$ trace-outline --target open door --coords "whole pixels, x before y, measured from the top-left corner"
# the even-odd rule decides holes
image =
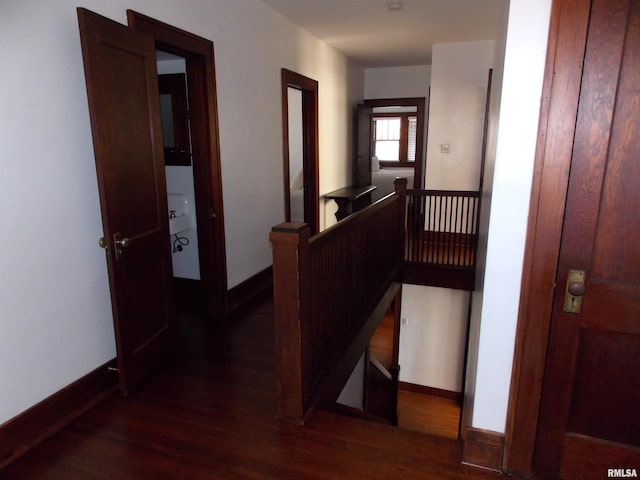
[[[636,477],[640,465],[640,259],[638,243],[640,236],[640,197],[637,190],[640,173],[640,38],[640,3],[635,0],[595,0],[581,3],[581,12],[590,11],[589,24],[572,156],[547,359],[543,387],[535,456],[535,471],[565,479],[583,478]]]
[[[167,205],[154,40],[146,35],[79,7],[78,15],[93,139],[104,235],[102,242],[106,252],[117,349],[120,390],[124,396],[154,367],[166,352],[172,339],[175,316],[169,239]]]
[[[354,123],[354,130],[355,147],[353,169],[353,182],[355,186],[367,185],[371,185],[371,159],[372,155],[371,144],[371,116],[374,109],[370,106],[359,104],[356,108]]]

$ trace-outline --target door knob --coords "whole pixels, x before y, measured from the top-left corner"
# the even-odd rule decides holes
[[[109,252],[109,247],[107,239],[103,236],[104,237],[100,237],[98,241],[98,245],[101,246],[99,247],[105,250],[105,254]]]
[[[584,295],[586,290],[584,283],[576,282],[571,282],[568,287],[568,291],[572,296],[576,297],[580,297]]]
[[[130,239],[126,237],[122,238],[120,233],[116,233],[114,236],[115,254],[116,260],[121,260],[123,255],[123,249],[129,247],[130,243]]]
[[[586,272],[581,270],[569,270],[567,278],[563,312],[579,314],[581,310],[582,297],[586,291],[585,282],[586,276]]]

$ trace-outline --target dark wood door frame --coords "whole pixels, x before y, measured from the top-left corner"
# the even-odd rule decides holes
[[[414,184],[408,188],[420,189],[424,183],[423,173],[426,168],[425,162],[424,145],[426,144],[425,123],[427,119],[425,114],[426,110],[426,101],[425,97],[416,97],[414,98],[375,99],[370,99],[364,100],[364,105],[371,108],[380,107],[398,106],[411,107],[416,107],[417,124],[416,129],[417,134],[416,139],[416,158],[414,170]]]
[[[186,62],[194,177],[195,197],[200,264],[200,269],[204,307],[215,316],[224,314],[227,309],[227,277],[223,203],[216,87],[213,42],[128,9],[127,14],[129,27],[150,35],[156,40],[156,48],[185,58]]]
[[[579,96],[591,0],[553,0],[545,74],[527,234],[513,368],[505,436],[505,444],[502,467],[505,472],[522,475],[530,474],[532,467],[542,386],[559,254]]]
[[[284,195],[285,201],[285,221],[289,222],[291,218],[290,194],[289,190],[290,180],[289,164],[288,99],[288,87],[302,91],[303,150],[304,198],[305,221],[310,227],[312,235],[319,231],[319,157],[318,134],[318,82],[295,72],[282,68],[281,75],[282,98],[283,138]]]

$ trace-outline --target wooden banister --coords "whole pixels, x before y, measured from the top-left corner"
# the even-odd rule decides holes
[[[312,238],[306,224],[287,223],[274,226],[270,236],[273,248],[274,302],[276,328],[278,419],[285,421],[301,423],[323,389],[323,384],[332,370],[342,370],[354,367],[343,363],[359,356],[350,351],[360,338],[373,333],[369,324],[372,318],[379,321],[384,313],[378,314],[381,301],[387,299],[390,288],[395,285],[396,291],[404,250],[404,232],[406,179],[397,179],[395,193],[352,215]]]

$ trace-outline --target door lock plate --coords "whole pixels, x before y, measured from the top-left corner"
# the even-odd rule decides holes
[[[586,274],[584,270],[569,270],[567,278],[563,311],[569,313],[579,314],[581,310],[582,297],[585,291],[584,287]]]

